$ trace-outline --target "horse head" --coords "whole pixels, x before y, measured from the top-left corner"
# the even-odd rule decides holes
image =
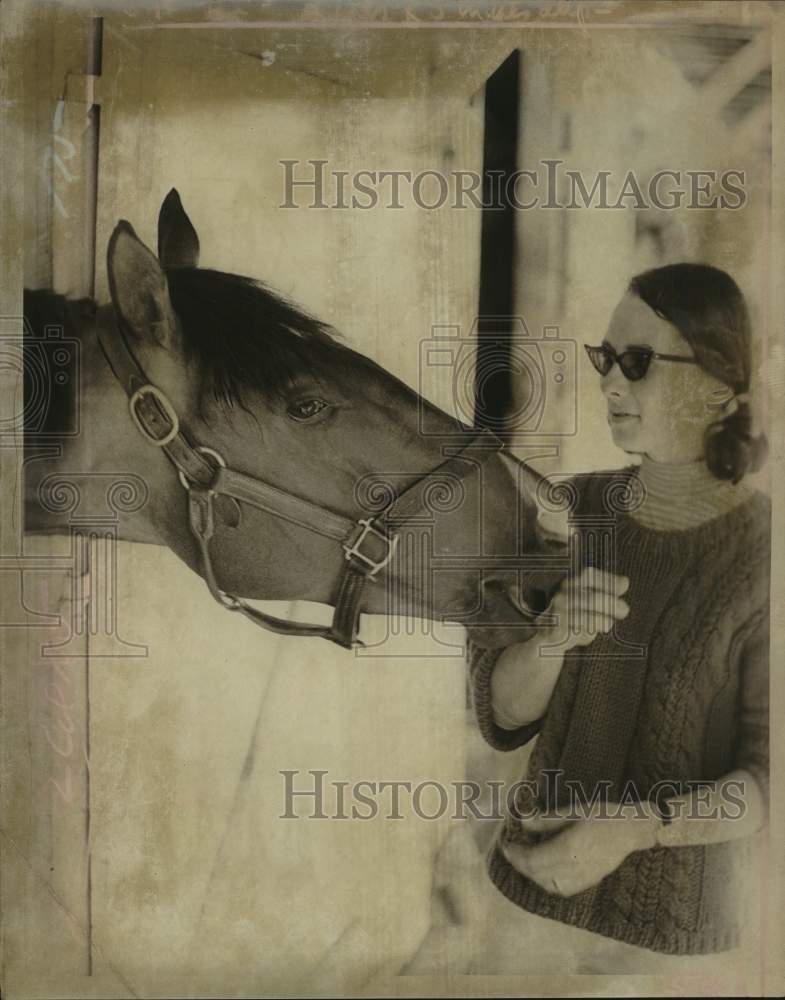
[[[338,632],[303,625],[296,634],[324,634],[348,646],[354,641],[359,613],[399,614],[464,623],[479,646],[502,645],[523,639],[531,616],[522,594],[542,570],[543,542],[537,528],[537,478],[492,436],[458,424],[373,361],[348,347],[335,332],[255,280],[198,266],[199,240],[176,191],[171,191],[159,212],[158,256],[141,241],[127,222],[118,222],[108,245],[108,273],[114,318],[98,335],[107,360],[127,392],[130,416],[124,430],[145,442],[143,473],[154,489],[150,513],[158,538],[203,577],[220,602],[282,632],[294,629],[251,609],[242,599],[314,601],[335,606],[344,620]],[[421,433],[425,413],[430,432]]]

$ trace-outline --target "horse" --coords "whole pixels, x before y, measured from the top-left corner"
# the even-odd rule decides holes
[[[157,256],[124,219],[117,223],[107,245],[110,302],[71,301],[50,293],[25,293],[32,327],[58,317],[77,348],[79,363],[67,375],[76,385],[69,404],[55,387],[47,431],[77,413],[79,433],[62,436],[47,461],[27,461],[25,479],[26,531],[57,531],[65,528],[64,513],[45,496],[58,475],[97,473],[127,471],[144,485],[145,503],[129,506],[118,518],[118,538],[167,546],[203,579],[220,605],[280,634],[322,637],[349,649],[358,644],[361,614],[393,614],[403,606],[409,615],[462,624],[477,647],[503,646],[531,635],[541,597],[564,571],[554,568],[552,545],[562,540],[539,515],[548,509],[549,484],[511,454],[494,434],[461,424],[367,357],[349,347],[339,333],[255,279],[198,266],[201,242],[174,188],[160,205]],[[278,619],[247,602],[303,599],[335,608],[330,627]],[[83,477],[81,508],[104,502]],[[40,424],[25,429],[33,460]],[[415,557],[406,538],[419,539]]]

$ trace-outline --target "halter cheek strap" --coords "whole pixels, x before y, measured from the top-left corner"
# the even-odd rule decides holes
[[[161,449],[177,470],[179,479],[187,494],[189,526],[198,546],[203,578],[216,601],[227,610],[239,612],[258,625],[278,634],[325,638],[347,649],[362,644],[358,637],[362,592],[367,581],[373,581],[394,557],[399,536],[391,525],[399,526],[424,508],[423,494],[434,477],[451,476],[462,480],[470,467],[463,454],[477,448],[472,457],[475,465],[503,448],[503,443],[486,429],[460,451],[398,495],[382,513],[374,518],[352,520],[261,480],[229,468],[220,454],[209,447],[192,445],[181,429],[177,412],[165,394],[149,381],[130,347],[121,326],[111,336],[98,338],[107,362],[126,392],[131,418],[143,437],[151,444]],[[215,531],[215,498],[222,494],[337,542],[343,550],[344,565],[331,626],[293,622],[264,613],[219,587],[209,550]]]

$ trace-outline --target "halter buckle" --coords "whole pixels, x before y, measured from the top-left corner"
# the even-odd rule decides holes
[[[179,418],[171,403],[163,392],[153,385],[148,383],[135,390],[129,399],[129,406],[130,414],[137,428],[150,443],[159,447],[166,447],[179,433]],[[138,412],[138,404],[147,397],[152,397],[160,407],[170,424],[170,429],[158,438],[151,431],[147,424],[140,416]]]
[[[350,544],[342,543],[346,560],[358,559],[365,566],[370,568],[366,575],[369,580],[375,581],[376,574],[388,564],[394,556],[398,541],[398,534],[389,535],[377,528],[370,519],[360,519],[357,523],[361,529],[358,535]],[[386,553],[382,559],[376,560],[361,551],[360,547],[368,535],[372,535],[385,543],[387,547]]]

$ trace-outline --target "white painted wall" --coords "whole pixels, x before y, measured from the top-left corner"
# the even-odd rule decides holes
[[[140,990],[191,989],[199,993],[291,989],[312,977],[320,986],[355,987],[377,971],[395,972],[416,949],[430,924],[433,857],[444,837],[445,823],[408,819],[359,823],[281,820],[284,769],[328,769],[328,780],[459,780],[463,774],[465,699],[463,658],[424,634],[396,639],[392,658],[358,657],[318,640],[280,640],[219,609],[200,582],[167,551],[125,544],[119,547],[120,612],[124,639],[148,645],[147,658],[94,661],[92,668],[91,784],[94,936],[99,952]],[[426,169],[446,161],[476,171],[481,165],[482,108],[465,97],[351,98],[267,98],[261,62],[191,46],[163,32],[143,38],[109,31],[104,40],[98,230],[99,255],[117,219],[126,217],[153,248],[159,202],[175,185],[200,235],[203,265],[258,276],[343,332],[351,344],[417,388],[419,343],[436,323],[470,326],[476,310],[480,220],[477,212],[284,210],[281,159],[327,158],[334,169]],[[105,297],[105,277],[99,256],[98,295]],[[383,637],[384,621],[370,621],[370,634]],[[436,387],[439,403],[450,406],[449,389]]]

